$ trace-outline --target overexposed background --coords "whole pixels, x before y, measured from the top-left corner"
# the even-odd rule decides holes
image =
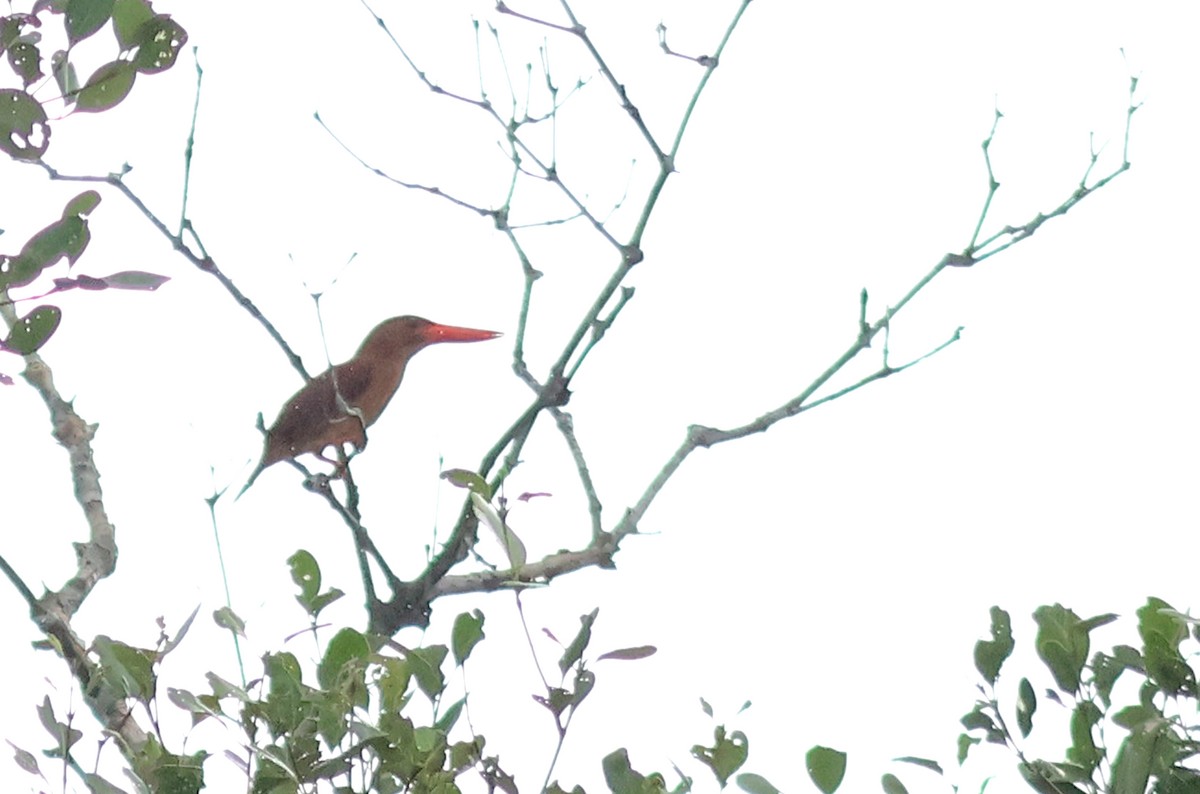
[[[693,454],[608,571],[577,574],[524,597],[532,628],[572,636],[580,615],[600,606],[592,653],[648,642],[660,652],[644,662],[597,664],[598,686],[574,723],[556,778],[603,791],[598,759],[622,745],[642,772],[677,764],[714,789],[686,752],[712,735],[696,699],[705,696],[725,723],[750,735],[750,770],[788,791],[806,790],[801,751],[818,742],[851,752],[845,790],[871,790],[893,756],[932,756],[951,769],[959,718],[974,702],[971,650],[996,603],[1012,611],[1019,646],[1032,642],[1031,609],[1057,600],[1081,613],[1132,612],[1152,593],[1183,609],[1195,603],[1189,543],[1197,530],[1194,335],[1196,179],[1200,58],[1191,41],[1200,13],[1186,5],[871,3],[752,3],[701,101],[630,280],[638,293],[573,383],[572,413],[612,526],[694,424],[738,425],[798,393],[855,339],[859,289],[869,288],[873,319],[947,253],[967,244],[987,188],[980,146],[997,107],[1005,114],[991,152],[1000,188],[986,232],[1057,207],[1083,176],[1092,131],[1103,175],[1120,163],[1130,73],[1141,77],[1128,173],[1023,244],[971,270],[946,272],[893,322],[893,363],[924,354],[965,325],[963,340],[916,368],[746,440]],[[309,293],[320,290],[329,355],[342,361],[379,320],[402,313],[507,332],[506,340],[423,351],[355,469],[368,527],[402,574],[417,572],[434,526],[447,533],[462,495],[438,480],[439,467],[471,467],[530,399],[509,372],[522,276],[509,246],[488,222],[446,202],[387,183],[356,164],[311,118],[314,110],[371,165],[490,207],[504,201],[509,167],[483,114],[428,92],[357,2],[298,13],[292,3],[168,5],[190,34],[189,52],[169,73],[142,80],[115,111],[57,121],[47,161],[65,173],[107,174],[130,162],[129,185],[174,226],[195,80],[191,45],[204,68],[189,214],[216,263],[268,314],[315,372],[325,361]],[[78,630],[151,646],[160,614],[175,627],[200,603],[202,618],[163,670],[165,684],[203,692],[205,670],[237,679],[232,644],[206,617],[224,601],[205,498],[244,479],[261,447],[253,416],[273,414],[301,383],[263,331],[208,278],[187,266],[117,194],[106,191],[80,272],[146,269],[173,277],[157,294],[71,293],[55,297],[66,317],[43,354],[83,418],[100,425],[94,446],[121,552],[118,574],[99,586],[78,617]],[[249,622],[248,675],[258,675],[257,656],[304,627],[284,560],[298,547],[318,555],[328,583],[351,593],[322,617],[362,627],[361,596],[346,529],[280,466],[217,514],[237,612]],[[610,221],[619,239],[627,235],[656,166],[609,90],[571,38],[500,17],[503,49],[519,94],[544,42],[560,88],[590,80],[560,111],[559,170],[601,216],[629,193]],[[8,529],[0,550],[32,586],[57,587],[74,569],[69,542],[84,537],[63,452],[49,439],[44,407],[20,379],[1,394],[10,452],[1,463]],[[697,54],[714,48],[736,5],[661,1],[623,7],[580,1],[575,9],[661,142],[669,142],[701,69],[659,51],[654,27],[665,22],[673,48]],[[472,722],[525,791],[540,784],[554,743],[552,722],[529,698],[539,687],[508,594],[439,601],[427,642],[445,641],[453,614],[479,606],[489,619],[470,670]],[[577,222],[525,234],[539,270],[527,353],[539,376],[616,262],[614,254]],[[380,4],[377,10],[433,81],[472,96],[479,86],[471,18],[494,19],[489,4]],[[586,543],[588,523],[566,454],[546,423],[509,488],[555,494],[514,509],[512,523],[535,554]],[[3,687],[4,737],[31,751],[47,745],[32,708],[48,692],[59,711],[80,706],[57,662],[28,648],[37,635],[11,588],[3,606],[10,686]],[[84,186],[48,182],[39,168],[0,165],[0,250],[12,253]],[[953,773],[971,791],[989,774],[1003,774],[988,790],[1023,790],[1006,756]],[[565,214],[534,189],[514,202],[520,224]],[[485,26],[482,37],[488,93],[503,108],[508,89]],[[911,790],[946,790],[928,772],[898,769]],[[1096,633],[1102,642],[1134,640],[1129,620]],[[225,733],[205,725],[181,748],[192,752]],[[210,789],[227,790],[229,766],[210,761]],[[27,774],[0,764],[6,790],[30,786]],[[519,11],[559,19],[557,4],[533,1]],[[1047,736],[1044,753],[1062,753],[1066,733]],[[303,638],[287,647],[302,657],[316,652]]]

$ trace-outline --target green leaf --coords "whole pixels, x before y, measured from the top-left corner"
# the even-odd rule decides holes
[[[446,480],[456,487],[468,489],[472,493],[479,494],[484,500],[489,501],[492,497],[492,490],[484,478],[477,473],[466,469],[454,468],[442,472],[440,477]]]
[[[295,656],[286,652],[267,655],[265,659],[266,675],[268,679],[268,693],[263,713],[273,734],[277,736],[294,732],[307,717],[304,699],[307,688],[303,686],[301,668]]]
[[[32,354],[42,347],[54,333],[61,320],[61,310],[54,306],[44,305],[36,308],[15,323],[7,336],[0,344],[3,349],[22,355]]]
[[[294,553],[288,560],[293,582],[300,588],[301,593],[296,596],[298,602],[314,620],[325,607],[342,597],[345,593],[335,588],[320,594],[321,574],[319,565],[311,553],[302,549]]]
[[[1156,787],[1156,794],[1200,794],[1200,774],[1192,770],[1176,766],[1167,772],[1159,781]]]
[[[60,218],[39,231],[24,244],[19,254],[14,257],[0,257],[0,286],[22,286],[35,280],[43,270],[57,263],[65,257],[71,266],[78,260],[90,241],[90,233],[86,217],[99,201],[94,191],[85,191],[68,202]]]
[[[303,605],[316,596],[320,589],[321,583],[321,575],[319,565],[313,555],[306,550],[301,549],[289,557],[287,561],[290,567],[292,580],[301,589],[301,594],[297,597]]]
[[[203,776],[203,763],[208,754],[203,750],[190,756],[165,753],[157,759],[146,775],[153,791],[174,794],[197,794],[204,787]]]
[[[84,772],[83,779],[90,794],[125,794],[124,790],[108,781],[97,774]],[[181,794],[188,790],[184,789],[179,789]],[[172,794],[176,791],[172,788]]]
[[[73,197],[67,204],[63,212],[63,217],[76,216],[81,216],[85,217],[91,214],[101,202],[101,196],[96,190],[87,190]]]
[[[1023,738],[1028,737],[1033,727],[1033,716],[1037,708],[1037,702],[1034,690],[1027,678],[1022,678],[1018,688],[1018,698],[1016,706],[1016,713],[1018,725]]]
[[[480,494],[472,492],[470,496],[477,519],[491,528],[504,549],[511,567],[515,570],[524,566],[527,559],[527,553],[524,544],[512,529],[493,507]]]
[[[727,735],[724,726],[717,726],[714,731],[714,743],[712,747],[697,745],[692,748],[692,755],[711,769],[718,780],[720,786],[724,788],[728,780],[745,762],[748,755],[748,740],[744,733],[737,731]]]
[[[230,608],[227,606],[215,610],[213,614],[214,622],[220,627],[228,630],[240,637],[246,638],[244,621]]]
[[[137,35],[142,26],[153,19],[155,15],[148,0],[115,0],[112,11],[112,17],[114,33],[122,52],[127,52],[133,49],[138,43]]]
[[[54,279],[55,291],[62,291],[77,288],[89,291],[98,291],[108,289],[116,289],[140,291],[153,291],[167,282],[171,278],[156,274],[139,271],[123,271],[106,276],[98,277],[81,274],[75,277],[64,277]]]
[[[116,60],[103,65],[96,70],[76,96],[76,110],[82,112],[100,112],[110,109],[122,101],[131,91],[137,73],[133,64],[127,61]]]
[[[65,26],[69,41],[72,46],[94,34],[111,18],[114,4],[114,0],[67,0]]]
[[[1139,624],[1139,633],[1143,641],[1143,653],[1147,675],[1167,694],[1196,693],[1194,674],[1180,652],[1179,646],[1189,636],[1186,622],[1162,599],[1151,597],[1145,606],[1138,610]]]
[[[960,719],[960,723],[968,730],[984,730],[986,734],[986,740],[991,743],[1004,744],[1006,740],[1004,733],[995,723],[991,716],[984,709],[989,708],[988,704],[977,703],[974,709]]]
[[[648,777],[634,770],[629,761],[628,752],[625,748],[621,748],[607,755],[602,761],[602,767],[606,783],[613,794],[648,794],[658,791],[662,788],[655,785],[655,776]]]
[[[17,746],[10,740],[6,740],[9,745],[13,748],[14,752],[13,760],[20,768],[30,774],[39,775],[41,774],[36,757],[31,753]]]
[[[40,721],[53,738],[57,747],[52,751],[43,751],[48,756],[54,758],[63,758],[70,750],[83,736],[82,732],[56,719],[49,697],[45,696],[42,704],[36,708]]]
[[[1111,704],[1111,692],[1121,674],[1127,669],[1127,665],[1114,656],[1109,656],[1102,652],[1097,652],[1091,663],[1093,678],[1099,698],[1106,708]]]
[[[1026,782],[1036,791],[1040,794],[1085,794],[1082,790],[1072,784],[1054,764],[1039,760],[1036,760],[1028,764],[1020,764],[1019,769]]]
[[[560,671],[564,673],[580,660],[590,641],[592,627],[598,615],[598,607],[590,613],[580,617],[581,626],[575,637],[565,650],[559,661]]]
[[[418,686],[431,701],[441,695],[445,688],[444,676],[441,670],[441,666],[447,656],[448,650],[444,645],[432,645],[427,647],[413,649],[408,652],[407,659],[411,672],[416,679]]]
[[[1159,722],[1146,729],[1135,728],[1122,744],[1113,765],[1111,790],[1113,794],[1144,794],[1150,775],[1162,775],[1173,763],[1177,750],[1173,737],[1165,727],[1165,723]]]
[[[596,661],[609,659],[618,660],[636,660],[646,658],[655,654],[657,650],[656,646],[644,645],[614,650],[604,653],[597,657]]]
[[[47,149],[51,132],[44,109],[31,95],[23,90],[0,88],[0,150],[17,160],[35,161],[41,159]]]
[[[965,762],[968,756],[970,748],[981,743],[980,739],[968,735],[964,733],[959,735],[957,742],[958,747],[957,758],[958,763],[961,767]]]
[[[750,794],[781,794],[780,790],[774,786],[762,776],[752,773],[742,773],[737,776],[735,780],[739,787]]]
[[[64,51],[56,51],[51,58],[51,66],[53,75],[60,92],[68,107],[75,102],[75,98],[80,87],[74,65],[70,63],[68,53]]]
[[[1139,730],[1162,722],[1164,718],[1160,710],[1154,705],[1144,705],[1130,706],[1120,710],[1113,716],[1113,720],[1117,725],[1130,730]]]
[[[704,698],[700,698],[701,707],[705,714],[709,717],[713,717],[713,710],[711,706]]]
[[[570,703],[572,707],[578,707],[590,693],[594,687],[595,683],[595,676],[591,671],[581,669],[576,672],[574,683],[574,689],[570,694]]]
[[[465,696],[453,704],[439,717],[434,726],[438,730],[445,734],[449,733],[457,722],[466,702]]]
[[[186,30],[167,15],[161,13],[140,26],[135,35],[137,51],[133,59],[133,65],[137,71],[146,74],[152,74],[164,71],[174,65],[178,55],[188,38]]]
[[[366,639],[361,633],[348,627],[340,630],[329,643],[317,669],[318,683],[324,689],[332,689],[337,683],[348,665],[354,665],[360,678],[371,651]]]
[[[1083,621],[1071,610],[1056,604],[1038,608],[1034,613],[1034,618],[1038,625],[1038,632],[1035,642],[1037,653],[1051,672],[1058,686],[1062,691],[1073,694],[1078,691],[1081,673],[1089,653],[1088,622]]]
[[[1067,759],[1089,770],[1095,769],[1103,759],[1104,753],[1094,744],[1093,729],[1103,716],[1101,709],[1091,701],[1086,700],[1078,703],[1072,714],[1070,725],[1072,745],[1067,751]]]
[[[378,682],[381,700],[380,706],[387,712],[398,713],[402,710],[407,701],[407,689],[412,677],[411,669],[406,660],[389,657],[380,662],[384,672]]]
[[[134,698],[147,705],[155,694],[156,678],[152,667],[158,656],[153,651],[135,648],[100,634],[93,642],[93,647],[99,658],[101,674],[109,685],[121,696]]]
[[[833,794],[839,787],[844,777],[847,757],[844,752],[821,746],[813,746],[806,755],[806,769],[813,783],[825,794]]]
[[[460,613],[456,618],[453,626],[451,647],[456,666],[461,667],[477,644],[484,639],[484,615],[480,610],[476,609],[469,613]]]
[[[230,682],[210,672],[205,675],[213,692],[213,696],[219,700],[228,697],[232,697],[244,703],[250,703],[250,698],[245,689]]]
[[[937,761],[918,757],[907,756],[893,759],[893,761],[915,765],[932,771],[940,775],[944,774],[943,769]]]
[[[19,41],[9,46],[8,51],[9,64],[13,71],[21,78],[23,86],[27,88],[32,84],[44,76],[41,67],[41,55],[37,45],[29,41]]]
[[[177,690],[172,686],[167,686],[167,699],[183,710],[192,715],[192,727],[209,717],[223,717],[219,702],[215,702],[209,697],[197,697],[186,690]]]
[[[999,675],[1002,665],[1012,652],[1015,644],[1011,632],[1011,622],[1009,613],[997,606],[993,606],[990,611],[992,640],[982,640],[976,643],[974,651],[974,658],[976,669],[989,685],[994,685]]]
[[[100,278],[108,288],[128,290],[154,291],[171,279],[163,275],[140,271],[120,271]]]
[[[881,784],[885,794],[908,794],[908,790],[896,776],[890,773],[882,775]]]

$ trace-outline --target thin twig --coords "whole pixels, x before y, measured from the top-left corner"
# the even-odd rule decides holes
[[[213,276],[238,304],[260,323],[288,358],[293,367],[306,379],[310,377],[300,357],[292,349],[274,326],[261,311],[232,281],[203,250],[198,254],[188,247],[181,234],[174,234],[159,217],[153,213],[137,194],[132,191],[124,182],[121,174],[110,174],[106,176],[82,175],[70,175],[61,173],[44,161],[36,161],[35,165],[42,167],[52,180],[83,183],[96,183],[110,185],[123,195],[173,246],[183,257],[200,270]],[[185,221],[184,228],[195,236],[189,222]]]

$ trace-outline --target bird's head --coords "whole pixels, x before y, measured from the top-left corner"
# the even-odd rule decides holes
[[[400,316],[383,321],[368,334],[357,354],[361,357],[407,358],[428,345],[445,342],[465,342],[482,341],[501,336],[499,332],[438,324],[417,316]]]

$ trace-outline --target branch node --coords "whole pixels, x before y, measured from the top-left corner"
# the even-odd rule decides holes
[[[940,264],[943,266],[962,267],[972,267],[978,260],[969,255],[961,254],[947,253]]]

